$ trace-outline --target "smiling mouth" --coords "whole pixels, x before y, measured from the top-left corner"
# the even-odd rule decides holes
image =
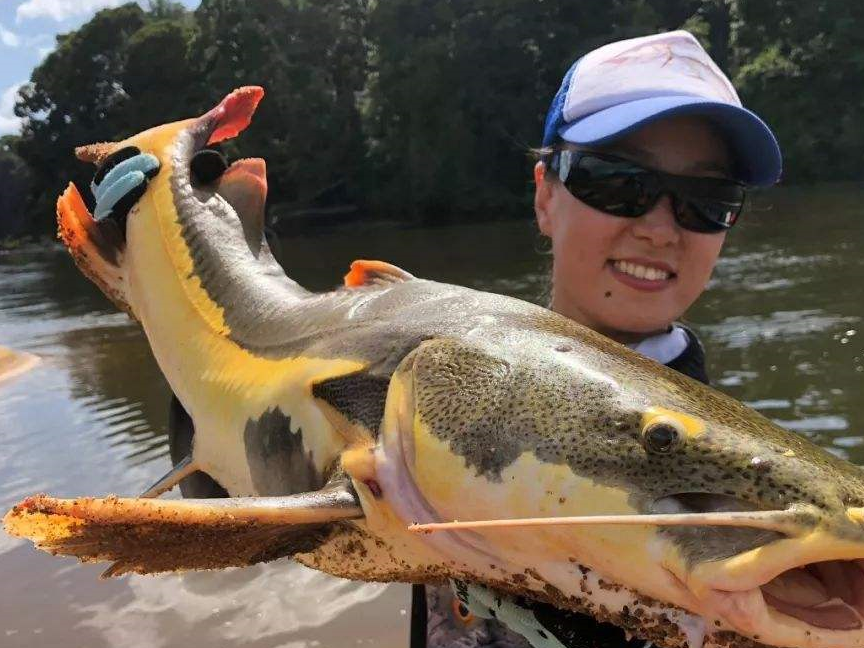
[[[611,268],[618,273],[637,280],[660,283],[668,281],[677,277],[676,273],[670,270],[653,265],[648,265],[622,259],[616,260],[611,259],[607,262]]]

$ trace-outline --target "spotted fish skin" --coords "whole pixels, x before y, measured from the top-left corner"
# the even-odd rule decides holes
[[[515,299],[418,278],[381,262],[364,262],[351,271],[345,287],[314,295],[287,277],[270,252],[260,227],[266,184],[263,160],[238,161],[206,184],[196,182],[189,168],[195,153],[243,130],[262,95],[261,89],[243,87],[202,117],[157,127],[122,142],[89,147],[81,155],[94,161],[130,145],[157,158],[161,167],[125,221],[125,239],[93,226],[72,189],[61,200],[61,231],[83,270],[142,324],[156,359],[191,422],[191,452],[196,465],[231,496],[288,494],[318,488],[337,477],[349,480],[363,508],[364,519],[315,527],[315,540],[294,555],[303,563],[342,577],[435,584],[454,578],[609,621],[664,647],[785,645],[791,648],[864,648],[864,605],[853,598],[864,584],[857,561],[864,560],[864,481],[860,470],[775,425],[735,401],[647,359],[553,312]],[[408,532],[409,523],[447,520],[721,511],[790,511],[781,530],[729,527],[592,526],[446,532],[426,536]],[[762,595],[766,584],[788,598],[800,594],[778,585],[774,577],[828,562],[848,576],[848,587],[834,599],[785,613]]]

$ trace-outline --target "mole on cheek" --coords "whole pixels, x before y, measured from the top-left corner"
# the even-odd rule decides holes
[[[608,298],[611,297],[612,294],[611,291],[606,291],[604,297]]]

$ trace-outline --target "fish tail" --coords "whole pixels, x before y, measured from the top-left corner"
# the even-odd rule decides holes
[[[76,264],[83,273],[97,285],[116,306],[134,318],[135,316],[125,297],[124,288],[124,276],[122,262],[125,244],[120,230],[111,219],[97,222],[92,216],[76,186],[71,182],[57,202],[58,235],[70,252]]]

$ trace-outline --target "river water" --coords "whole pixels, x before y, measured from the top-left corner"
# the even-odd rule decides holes
[[[715,386],[843,457],[864,465],[864,254],[864,189],[858,185],[781,189],[759,197],[731,236],[707,291],[685,319],[703,337]],[[168,391],[138,327],[116,311],[75,268],[66,253],[59,248],[0,252],[0,345],[38,354],[44,361],[29,373],[0,385],[0,510],[37,491],[63,496],[112,493],[134,495],[167,470],[166,421]],[[195,646],[224,647],[405,647],[408,634],[408,588],[403,585],[358,584],[329,577],[285,561],[228,572],[97,580],[103,566],[78,565],[75,561],[50,557],[0,532],[0,646],[171,648]],[[291,276],[312,289],[336,286],[353,258],[380,258],[400,265],[421,276],[544,302],[548,261],[531,222],[508,222],[432,229],[410,228],[385,223],[353,224],[280,241],[277,252]]]

